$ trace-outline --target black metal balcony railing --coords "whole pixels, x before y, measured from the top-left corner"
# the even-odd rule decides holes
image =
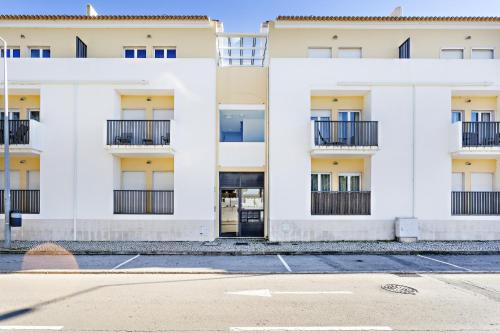
[[[314,121],[314,131],[315,145],[320,146],[378,146],[378,122],[374,121],[321,121]]]
[[[462,191],[452,191],[452,215],[500,215],[500,192]]]
[[[107,120],[107,145],[170,145],[170,120]]]
[[[477,147],[500,146],[500,122],[462,122],[462,145],[465,147]]]
[[[11,211],[18,211],[25,214],[40,214],[40,190],[11,190]],[[4,213],[4,190],[0,190],[0,213]]]
[[[29,120],[9,120],[9,138],[10,136],[9,144],[29,144],[29,136],[30,138],[29,131],[30,127],[29,126]],[[0,120],[0,144],[4,144],[4,120]]]
[[[174,210],[174,191],[148,190],[114,190],[114,214],[173,214]]]
[[[311,192],[311,215],[370,215],[371,211],[370,206],[371,191],[362,191],[360,192]]]

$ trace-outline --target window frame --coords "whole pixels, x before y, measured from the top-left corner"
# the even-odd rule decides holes
[[[464,60],[465,58],[465,48],[463,47],[442,47],[440,50],[440,59],[447,60]],[[443,56],[443,51],[445,51],[446,50],[458,50],[462,51],[462,58],[456,58],[458,59],[452,58],[453,59],[445,58]]]
[[[471,49],[470,58],[474,60],[492,60],[496,59],[496,52],[495,47],[471,47]],[[482,58],[473,58],[473,52],[477,50],[488,50],[492,51],[492,58],[488,58],[484,59]]]
[[[123,58],[126,59],[143,59],[148,58],[148,54],[147,47],[143,46],[126,46],[124,47],[123,48]],[[146,53],[144,58],[139,58],[137,55],[139,50],[144,50],[145,52]],[[133,50],[134,54],[135,55],[131,58],[126,57],[126,54],[127,50]]]
[[[333,48],[328,46],[322,47],[309,46],[307,49],[308,53],[307,54],[307,58],[310,59],[332,59],[333,57]],[[311,57],[310,55],[310,51],[314,49],[321,50],[329,50],[330,54],[330,56],[328,57]]]
[[[311,176],[310,180],[311,184],[311,192],[330,192],[332,191],[332,173],[324,172],[311,172]],[[327,191],[322,190],[322,180],[321,180],[324,175],[328,176],[329,178],[328,186],[329,190]],[[318,177],[317,178],[318,189],[315,191],[312,188],[312,177],[314,176]]]
[[[361,47],[339,47],[337,51],[337,58],[344,59],[362,59],[363,57],[363,48]],[[358,57],[341,57],[340,55],[340,51],[343,50],[354,50],[354,49],[358,50],[358,48],[360,52],[360,56]]]
[[[452,110],[451,113],[451,120],[452,124],[458,122],[463,122],[464,120],[464,110]],[[460,120],[457,121],[453,121],[453,114],[455,113],[459,113],[460,115]]]
[[[250,104],[246,105],[242,104],[220,104],[218,109],[217,120],[218,139],[218,143],[224,143],[228,142],[239,143],[265,143],[267,138],[267,131],[265,122],[266,120],[266,110],[264,105],[256,104]],[[262,141],[256,141],[252,140],[248,141],[244,140],[243,135],[244,131],[241,131],[241,141],[231,140],[227,140],[223,139],[223,130],[221,125],[223,112],[246,112],[244,111],[261,112],[263,116],[262,118],[263,128],[263,136]],[[257,119],[262,119],[260,118],[254,118]]]
[[[471,122],[484,122],[480,119],[482,118],[482,114],[490,114],[490,118],[489,122],[494,122],[495,120],[495,112],[492,110],[471,110],[471,118]],[[475,113],[479,114],[478,115],[478,121],[474,121],[472,118],[472,115]]]
[[[153,47],[153,58],[158,59],[176,59],[177,57],[177,49],[176,47],[166,46],[164,47],[160,46],[156,46],[158,47]],[[156,51],[158,50],[163,50],[164,52],[163,57],[156,57]],[[175,57],[168,57],[168,51],[174,51],[175,53]]]
[[[52,54],[50,46],[29,46],[28,49],[30,58],[39,59],[48,59],[52,57]],[[31,51],[38,50],[39,54],[39,56],[34,58]],[[49,56],[48,57],[44,57],[44,51],[45,51],[48,50],[49,54]]]
[[[7,47],[7,58],[21,58],[21,48],[17,46],[10,46],[12,47]],[[14,50],[18,50],[19,52],[19,57],[13,57],[13,52]],[[3,54],[4,50],[2,47],[0,50],[0,58],[4,59],[3,58]]]
[[[27,110],[28,116],[28,120],[32,120],[40,122],[40,109],[38,108],[28,108]],[[33,112],[38,112],[38,120],[32,118],[32,116],[31,116]]]
[[[360,172],[342,172],[338,174],[338,191],[341,192],[361,192],[362,190],[362,176]],[[351,178],[354,177],[359,177],[359,189],[360,190],[356,191],[351,190]],[[340,177],[347,177],[347,191],[341,191],[340,188]]]

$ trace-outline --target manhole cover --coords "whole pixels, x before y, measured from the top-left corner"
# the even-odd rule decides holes
[[[396,293],[403,294],[416,295],[418,292],[418,290],[414,288],[407,286],[395,284],[387,284],[380,287],[385,290]]]

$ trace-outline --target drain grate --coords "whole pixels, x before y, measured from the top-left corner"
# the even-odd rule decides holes
[[[271,246],[277,246],[282,245],[278,242],[265,242],[264,245]]]
[[[247,242],[235,242],[234,245],[239,246],[245,245],[249,245],[249,243]]]
[[[418,290],[414,288],[407,286],[395,284],[385,284],[387,285],[382,285],[381,289],[395,293],[412,295],[416,295],[418,292]]]
[[[216,242],[206,241],[207,242],[203,242],[202,245],[205,246],[217,246],[221,243]]]

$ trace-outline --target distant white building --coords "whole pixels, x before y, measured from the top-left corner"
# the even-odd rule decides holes
[[[405,17],[400,14],[383,17],[280,17],[262,24],[259,34],[225,33],[221,22],[202,16],[135,16],[101,15],[91,9],[88,15],[0,15],[0,35],[8,41],[11,121],[11,175],[13,208],[24,213],[23,227],[13,229],[13,240],[211,240],[221,237],[256,237],[279,241],[360,240],[390,240],[396,237],[426,240],[477,240],[500,239],[500,127],[499,101],[500,89],[500,17]]]

